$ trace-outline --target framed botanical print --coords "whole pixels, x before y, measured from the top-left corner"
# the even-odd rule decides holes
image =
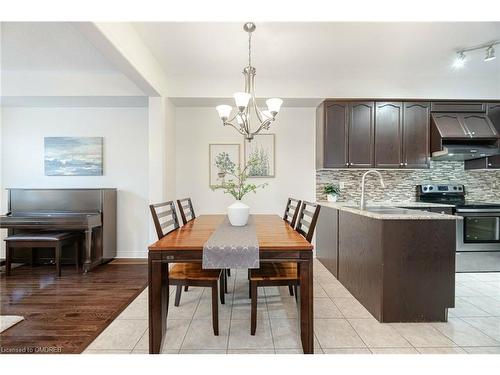
[[[252,177],[265,177],[263,178],[275,177],[275,134],[258,134],[250,141],[244,140],[245,156],[245,165],[250,160],[256,160],[255,164],[249,168],[249,176]]]
[[[224,181],[229,181],[235,178],[226,172],[231,171],[237,172],[235,171],[240,164],[240,144],[209,144],[209,186],[212,187],[220,184]]]

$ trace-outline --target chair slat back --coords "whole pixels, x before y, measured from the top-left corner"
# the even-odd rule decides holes
[[[179,209],[180,214],[184,225],[189,221],[194,219],[196,217],[192,203],[191,198],[185,198],[183,199],[177,200],[177,202]]]
[[[295,228],[296,221],[300,208],[301,204],[301,200],[298,200],[290,197],[287,202],[285,212],[283,218],[286,221],[293,227],[291,228]]]
[[[314,234],[315,228],[319,213],[320,209],[320,205],[314,203],[303,201],[298,215],[296,231],[305,237],[308,242],[311,242]]]
[[[150,205],[150,209],[155,227],[157,234],[159,239],[163,238],[164,236],[180,227],[174,203],[173,201],[163,202],[164,203],[152,204]]]

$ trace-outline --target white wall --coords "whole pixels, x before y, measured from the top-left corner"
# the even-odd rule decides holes
[[[271,127],[271,132],[276,134],[276,177],[267,179],[253,179],[257,182],[268,182],[269,186],[255,194],[251,193],[242,200],[251,206],[251,213],[276,213],[282,215],[285,207],[287,197],[292,196],[302,199],[313,200],[315,196],[315,166],[314,162],[315,108],[283,108],[278,119]],[[176,193],[178,197],[192,196],[196,214],[223,213],[227,207],[235,199],[221,191],[213,192],[209,187],[209,143],[241,143],[241,158],[243,162],[243,138],[233,128],[223,127],[214,107],[177,107],[176,112]]]
[[[118,257],[147,257],[149,216],[148,203],[148,108],[29,108],[9,107],[2,110],[1,162],[3,188],[10,187],[62,188],[71,187],[93,188],[98,187],[113,187],[118,189]],[[104,175],[92,177],[76,176],[69,177],[44,175],[43,150],[43,136],[104,136]],[[5,192],[2,188],[3,202],[5,201]]]

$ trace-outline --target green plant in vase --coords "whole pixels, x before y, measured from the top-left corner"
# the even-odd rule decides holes
[[[228,180],[224,180],[219,184],[211,187],[212,191],[219,190],[223,190],[225,194],[229,194],[233,196],[236,201],[228,207],[228,216],[230,221],[233,226],[244,226],[248,222],[249,212],[249,206],[240,201],[247,194],[251,192],[256,193],[259,188],[263,188],[268,185],[268,183],[256,184],[246,182],[249,177],[249,170],[260,162],[259,158],[254,158],[249,160],[243,169],[239,166],[235,166],[234,163],[225,165],[224,169],[220,169],[226,177],[233,177]]]
[[[339,186],[335,184],[330,184],[332,183],[325,185],[324,189],[323,190],[324,192],[327,196],[327,200],[330,202],[336,202],[341,191]]]

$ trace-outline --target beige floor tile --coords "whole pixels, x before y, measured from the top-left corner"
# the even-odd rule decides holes
[[[339,318],[344,318],[341,312],[333,302],[330,298],[314,298],[314,317],[322,319]]]
[[[458,282],[467,282],[478,281],[475,276],[477,274],[469,273],[456,273],[455,276],[455,280]]]
[[[292,298],[270,297],[266,297],[267,308],[268,314],[271,319],[298,319],[298,306],[293,297]]]
[[[458,347],[446,347],[442,348],[416,348],[419,353],[424,354],[465,354],[466,352],[462,348]]]
[[[474,318],[461,318],[465,321],[481,331],[490,337],[500,342],[500,317],[476,317]]]
[[[137,319],[148,320],[148,306],[147,299],[137,297],[116,319]]]
[[[492,316],[500,316],[500,301],[493,297],[487,296],[476,296],[474,297],[461,297],[467,302],[486,312]]]
[[[457,297],[472,296],[476,296],[483,295],[477,290],[472,288],[467,284],[462,284],[456,283],[455,290],[455,296]]]
[[[493,281],[500,281],[500,273],[496,272],[491,272],[493,273],[475,273],[471,274],[474,278],[475,279],[479,281],[486,281],[484,282]]]
[[[399,333],[415,347],[452,347],[457,345],[454,343],[431,325],[427,323],[390,323],[390,325],[396,329]]]
[[[385,354],[389,355],[396,354],[418,354],[418,352],[415,348],[409,347],[407,348],[370,348],[371,352],[374,354]]]
[[[163,340],[162,348],[165,350],[180,349],[183,341],[187,332],[191,320],[184,320],[176,319],[167,322],[167,330],[166,335]],[[147,330],[141,338],[134,349],[143,350],[149,350],[149,330]]]
[[[324,354],[371,354],[371,351],[367,348],[339,348],[335,349],[324,349]]]
[[[250,321],[251,313],[251,299],[235,299],[232,303],[231,319],[242,320],[246,320]],[[266,300],[264,296],[258,299],[257,308],[257,319],[268,319],[268,314]]]
[[[481,309],[470,303],[462,297],[455,297],[455,308],[450,308],[448,311],[450,317],[465,317],[486,316],[490,316],[489,313]]]
[[[313,290],[314,299],[315,298],[328,298],[328,296],[324,289],[323,289],[321,285],[317,284],[319,285],[314,285]]]
[[[354,298],[335,297],[332,299],[342,313],[344,317],[348,319],[367,318],[372,318],[374,319],[372,315]]]
[[[330,284],[337,284],[339,283],[337,279],[331,274],[329,273],[324,273],[326,274],[320,273],[322,274],[318,274],[314,275],[314,279],[315,278],[317,282],[319,282],[322,286]]]
[[[167,319],[182,319],[180,320],[192,319],[196,310],[202,294],[203,290],[202,288],[193,288],[186,292],[182,292],[181,298],[179,306],[174,306],[174,300],[173,296],[170,298]]]
[[[331,298],[341,297],[342,298],[349,298],[354,299],[354,298],[344,286],[340,284],[326,284],[322,286],[326,294]]]
[[[458,318],[449,318],[449,321],[445,323],[432,323],[432,326],[438,330],[459,346],[500,346],[500,342],[494,340],[469,324]]]
[[[477,282],[471,282],[466,284],[466,288],[467,287],[476,291],[477,291],[476,296],[500,296],[500,287],[498,287],[497,282],[485,282],[479,281]]]
[[[202,350],[213,349],[227,349],[229,332],[230,320],[219,320],[219,335],[215,336],[213,331],[212,320],[209,320],[192,320],[192,321],[183,342],[181,349],[198,349]]]
[[[226,354],[238,354],[242,355],[249,354],[247,355],[264,354],[275,354],[275,350],[273,349],[229,349]]]
[[[192,319],[212,319],[212,307],[211,290],[206,288],[199,302],[194,315]],[[231,319],[232,301],[232,294],[225,294],[225,304],[220,304],[220,297],[218,300],[218,310],[219,320],[227,320]]]
[[[81,353],[84,354],[130,354],[131,352],[130,350],[106,349],[88,349]]]
[[[148,287],[146,287],[139,295],[137,298],[140,299],[146,299],[146,300],[148,299],[148,295],[149,291],[148,292]]]
[[[463,347],[463,348],[467,353],[474,354],[500,354],[500,347]]]
[[[320,348],[321,348],[321,347],[317,338],[315,334],[314,336],[314,347],[315,349]]]
[[[273,341],[270,328],[269,320],[257,320],[257,326],[256,333],[253,337],[250,333],[250,320],[236,320],[232,319],[230,327],[229,344],[229,349],[274,349]]]
[[[271,319],[271,330],[274,343],[274,347],[277,349],[302,349],[299,324],[297,319]]]
[[[367,319],[350,319],[348,320],[360,337],[369,348],[386,347],[392,348],[401,347],[411,347],[410,343],[394,329],[394,328],[387,324],[381,323],[375,320]]]
[[[225,349],[221,350],[204,350],[186,349],[181,349],[179,352],[179,354],[226,354],[226,350]]]
[[[148,324],[148,320],[115,320],[89,345],[88,349],[94,350],[97,349],[118,349],[131,351],[136,345],[144,333],[147,329]]]
[[[298,354],[303,355],[303,350],[301,349],[276,349],[276,354],[291,354],[296,355]]]
[[[361,348],[366,346],[348,322],[344,319],[315,319],[314,323],[315,327],[315,334],[322,348]]]

